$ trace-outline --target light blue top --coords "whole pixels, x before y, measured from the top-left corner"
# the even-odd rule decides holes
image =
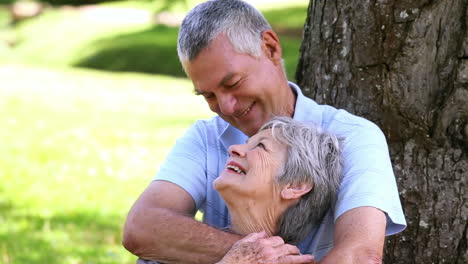
[[[356,207],[367,206],[375,207],[386,213],[387,219],[386,235],[391,235],[402,231],[406,225],[390,160],[386,140],[380,129],[370,121],[326,105],[319,105],[312,100],[304,96],[297,85],[290,83],[290,87],[294,90],[297,95],[294,116],[295,120],[312,123],[344,139],[343,156],[344,161],[343,178],[334,212],[330,210],[319,227],[315,228],[298,246],[303,254],[308,253],[314,254],[316,260],[320,260],[333,246],[334,221],[345,212]],[[156,176],[154,180],[165,180],[175,183],[187,191],[194,199],[197,209],[201,209],[204,213],[204,223],[220,228],[230,225],[229,213],[224,201],[212,186],[213,181],[224,170],[226,161],[229,155],[227,151],[230,145],[245,143],[247,136],[217,116],[209,120],[199,120],[178,140],[166,159]]]

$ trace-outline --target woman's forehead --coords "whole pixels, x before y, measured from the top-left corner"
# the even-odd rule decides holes
[[[267,129],[260,131],[259,132],[248,139],[247,138],[247,143],[252,142],[258,142],[264,140],[269,141],[276,145],[279,145],[284,146],[284,144],[280,141],[277,139],[278,133],[277,131],[275,134],[275,136],[273,136],[274,131],[270,128],[271,129]]]

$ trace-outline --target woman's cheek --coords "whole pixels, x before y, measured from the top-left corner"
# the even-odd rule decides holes
[[[249,166],[252,171],[254,172],[255,178],[256,181],[267,182],[271,181],[272,175],[276,175],[274,170],[277,166],[272,158],[268,153],[256,153],[255,159],[253,161],[249,162]]]

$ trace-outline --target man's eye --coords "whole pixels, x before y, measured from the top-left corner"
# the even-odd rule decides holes
[[[209,99],[213,99],[215,97],[214,94],[203,94],[203,97],[208,100]]]
[[[232,84],[228,84],[224,86],[229,89],[229,88],[233,88],[239,85],[240,84],[240,80]]]

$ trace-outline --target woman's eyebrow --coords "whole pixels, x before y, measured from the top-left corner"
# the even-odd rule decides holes
[[[265,136],[263,136],[257,139],[258,143],[259,142],[263,140],[269,140],[269,138]],[[249,143],[249,140],[252,138],[248,138],[245,143]]]

